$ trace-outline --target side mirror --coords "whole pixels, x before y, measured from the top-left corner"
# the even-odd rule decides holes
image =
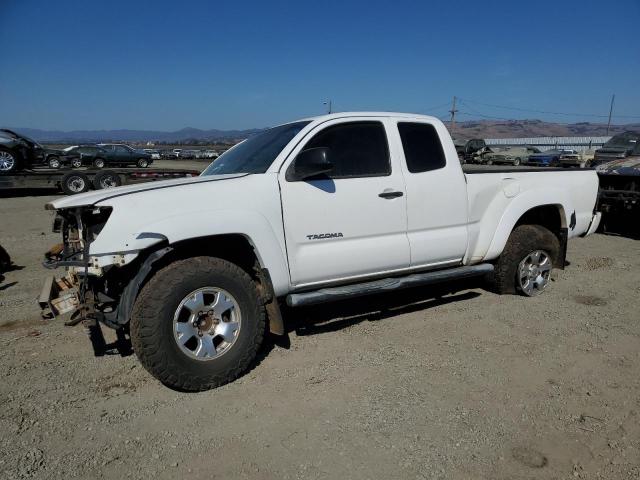
[[[287,180],[292,181],[297,181],[307,179],[333,170],[333,165],[330,160],[330,149],[325,147],[318,147],[304,150],[299,153],[287,173]]]

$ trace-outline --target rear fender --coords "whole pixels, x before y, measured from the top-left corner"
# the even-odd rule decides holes
[[[570,221],[570,217],[574,210],[568,194],[562,190],[554,188],[546,188],[542,190],[531,190],[523,193],[514,198],[512,202],[508,205],[499,221],[493,237],[488,249],[484,256],[484,260],[491,260],[496,258],[502,253],[510,235],[518,222],[528,211],[537,207],[548,206],[553,206],[558,208],[560,215],[562,228],[566,228]]]

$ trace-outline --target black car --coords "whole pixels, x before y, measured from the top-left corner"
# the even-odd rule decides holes
[[[47,166],[51,168],[58,168],[67,161],[64,151],[44,147],[34,140],[26,136],[17,133],[8,129],[0,129],[0,174],[9,174],[17,171],[40,166],[40,167]]]
[[[153,161],[151,154],[142,150],[137,150],[125,144],[99,144],[95,146],[101,150],[95,153],[93,161],[93,166],[97,168],[102,168],[106,165],[117,166],[115,165],[123,166],[134,165],[143,168],[148,167]]]
[[[44,153],[45,149],[35,141],[29,138],[7,129],[0,129],[0,174],[8,174],[25,168],[29,168],[35,165],[43,163],[45,154]]]
[[[82,166],[91,166],[97,163],[98,167],[102,168],[106,162],[109,153],[106,150],[94,145],[79,145],[66,148],[63,150],[65,159],[65,163],[75,168],[78,168]]]

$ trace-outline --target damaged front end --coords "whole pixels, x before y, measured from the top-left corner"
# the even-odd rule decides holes
[[[111,213],[111,208],[91,208],[80,207],[72,209],[57,210],[53,226],[53,232],[62,234],[62,242],[51,247],[45,254],[44,266],[49,269],[66,267],[66,276],[58,280],[51,274],[46,280],[39,301],[43,311],[43,315],[49,314],[55,317],[73,312],[73,320],[77,323],[83,319],[78,316],[81,306],[85,305],[89,286],[90,276],[99,277],[103,276],[103,269],[90,266],[89,246],[103,228]]]
[[[77,207],[57,210],[52,231],[62,233],[62,243],[55,245],[45,253],[44,266],[49,269],[65,268],[65,275],[59,279],[53,275],[47,276],[39,301],[43,315],[50,318],[62,316],[66,318],[65,325],[71,326],[83,323],[88,329],[96,354],[104,354],[105,343],[100,330],[99,322],[117,331],[119,339],[124,334],[138,289],[151,269],[151,264],[166,252],[166,248],[148,255],[142,262],[138,258],[131,262],[124,254],[114,253],[108,255],[92,256],[91,245],[102,231],[112,212],[111,207]]]

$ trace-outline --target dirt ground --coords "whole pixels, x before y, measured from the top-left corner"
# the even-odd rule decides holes
[[[179,393],[162,386],[141,368],[134,355],[95,357],[82,327],[64,327],[60,321],[41,321],[36,301],[45,272],[40,263],[42,252],[60,239],[51,232],[52,215],[42,207],[52,196],[27,195],[0,199],[0,241],[18,266],[0,281],[0,478],[85,478],[412,479],[491,479],[640,478],[640,241],[600,234],[570,242],[568,256],[570,263],[542,297],[497,296],[474,284],[452,285],[453,293],[425,289],[314,308],[285,312],[290,342],[269,340],[253,370],[238,380],[217,390],[195,394]]]

